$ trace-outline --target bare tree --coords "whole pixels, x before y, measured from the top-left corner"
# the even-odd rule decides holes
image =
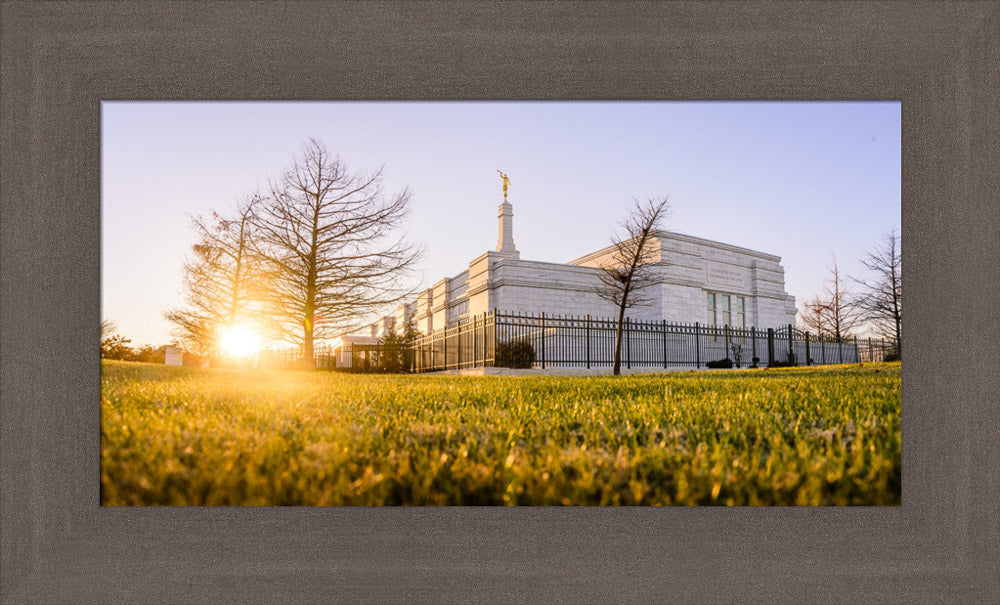
[[[208,219],[200,216],[192,218],[192,225],[198,236],[198,242],[192,248],[193,258],[184,264],[184,306],[167,310],[164,315],[174,326],[175,335],[193,352],[204,354],[214,352],[220,328],[248,319],[253,301],[259,300],[260,276],[251,245],[253,238],[253,216],[260,199],[256,196],[239,203],[233,215],[226,216],[214,211]]]
[[[117,330],[117,326],[115,322],[108,318],[102,320],[100,325],[101,339],[102,341],[107,338],[108,338]]]
[[[254,224],[259,236],[255,241],[255,249],[264,261],[269,278],[270,304],[275,308],[284,339],[301,344],[306,365],[313,365],[314,343],[339,331],[349,331],[358,327],[378,309],[403,299],[415,290],[402,284],[421,251],[403,237],[394,234],[407,212],[410,194],[408,189],[387,197],[382,194],[382,168],[370,174],[353,173],[319,141],[310,138],[281,180],[271,185],[269,194],[255,215]]]
[[[828,309],[826,304],[818,295],[808,302],[804,302],[802,307],[799,311],[800,321],[805,328],[820,337],[824,336],[827,332],[829,328],[826,317],[827,317]]]
[[[894,231],[890,231],[873,250],[867,252],[860,262],[871,272],[872,276],[868,279],[851,278],[861,290],[853,300],[853,305],[862,319],[871,323],[882,336],[895,339],[897,346],[901,344],[901,332],[902,310],[901,293],[902,289],[900,244],[898,234]]]
[[[862,323],[852,304],[851,293],[845,288],[842,278],[840,277],[838,263],[834,255],[830,279],[828,279],[825,291],[825,296],[822,300],[822,314],[826,321],[828,334],[838,343],[843,342],[851,336],[853,331]]]
[[[600,268],[601,285],[595,293],[618,307],[618,319],[616,329],[613,368],[613,375],[620,375],[623,323],[626,309],[651,302],[642,290],[655,283],[652,269],[656,260],[656,250],[653,243],[656,238],[656,231],[669,210],[668,197],[635,201],[629,216],[620,223],[620,231],[612,237],[613,249],[610,257]]]

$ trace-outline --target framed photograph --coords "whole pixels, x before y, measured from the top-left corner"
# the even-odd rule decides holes
[[[989,306],[997,298],[997,115],[1000,9],[988,3],[758,4],[483,3],[391,4],[152,4],[3,4],[2,279],[0,597],[3,602],[734,602],[996,602],[1000,595],[1000,492],[997,488],[995,326]],[[102,179],[102,105],[138,101],[382,101],[898,101],[902,118],[902,254],[907,260],[909,308],[902,389],[902,496],[898,506],[754,507],[190,507],[102,506],[101,309]],[[714,266],[704,274],[720,294],[705,307],[723,318],[722,296],[730,296],[729,320],[735,324],[742,277]],[[501,206],[497,252],[511,255],[517,240],[506,241]],[[171,188],[166,169],[160,179],[144,178],[133,187]],[[495,176],[498,189],[517,186],[515,173]]]
[[[901,504],[901,105],[898,101],[824,102],[529,101],[191,102],[104,101],[102,105],[102,304],[101,503],[110,506],[156,505],[863,506]],[[144,187],[167,176],[163,187]]]

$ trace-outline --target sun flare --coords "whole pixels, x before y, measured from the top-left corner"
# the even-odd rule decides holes
[[[228,355],[234,357],[246,357],[258,352],[260,347],[260,334],[255,330],[245,326],[237,325],[236,326],[226,327],[221,330],[220,337],[220,344],[223,351]]]

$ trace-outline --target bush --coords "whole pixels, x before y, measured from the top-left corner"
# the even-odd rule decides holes
[[[378,354],[378,363],[368,371],[382,373],[401,373],[410,371],[412,355],[409,342],[393,329],[380,340],[382,349]]]
[[[733,362],[730,358],[725,358],[725,359],[710,361],[705,364],[707,368],[733,368]]]
[[[887,362],[900,361],[901,358],[899,354],[894,352],[884,355],[883,362]]]
[[[100,355],[102,359],[119,360],[132,360],[134,353],[132,349],[129,345],[130,340],[119,335],[113,335],[101,341],[100,350]]]
[[[402,333],[398,333],[394,326],[387,332],[379,342],[381,349],[377,356],[377,367],[370,367],[364,369],[373,373],[407,373],[413,371],[413,364],[414,356],[413,345],[420,335],[416,330],[411,320],[406,324]]]
[[[535,360],[535,352],[533,347],[529,341],[522,339],[515,341],[500,343],[496,346],[496,352],[494,364],[497,367],[502,367],[523,369],[532,367]]]
[[[161,364],[165,363],[165,346],[155,348],[150,345],[144,345],[134,350],[132,360],[140,362]]]
[[[183,352],[182,357],[182,365],[192,367],[207,367],[210,362],[209,356],[205,355],[199,355],[187,352]]]

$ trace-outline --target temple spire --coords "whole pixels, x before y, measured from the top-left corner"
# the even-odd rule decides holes
[[[498,224],[499,234],[497,247],[497,251],[509,254],[518,259],[519,254],[514,244],[512,230],[512,223],[513,211],[512,206],[507,200],[507,192],[509,181],[507,175],[498,170],[503,180],[504,201],[500,205],[498,209]]]

